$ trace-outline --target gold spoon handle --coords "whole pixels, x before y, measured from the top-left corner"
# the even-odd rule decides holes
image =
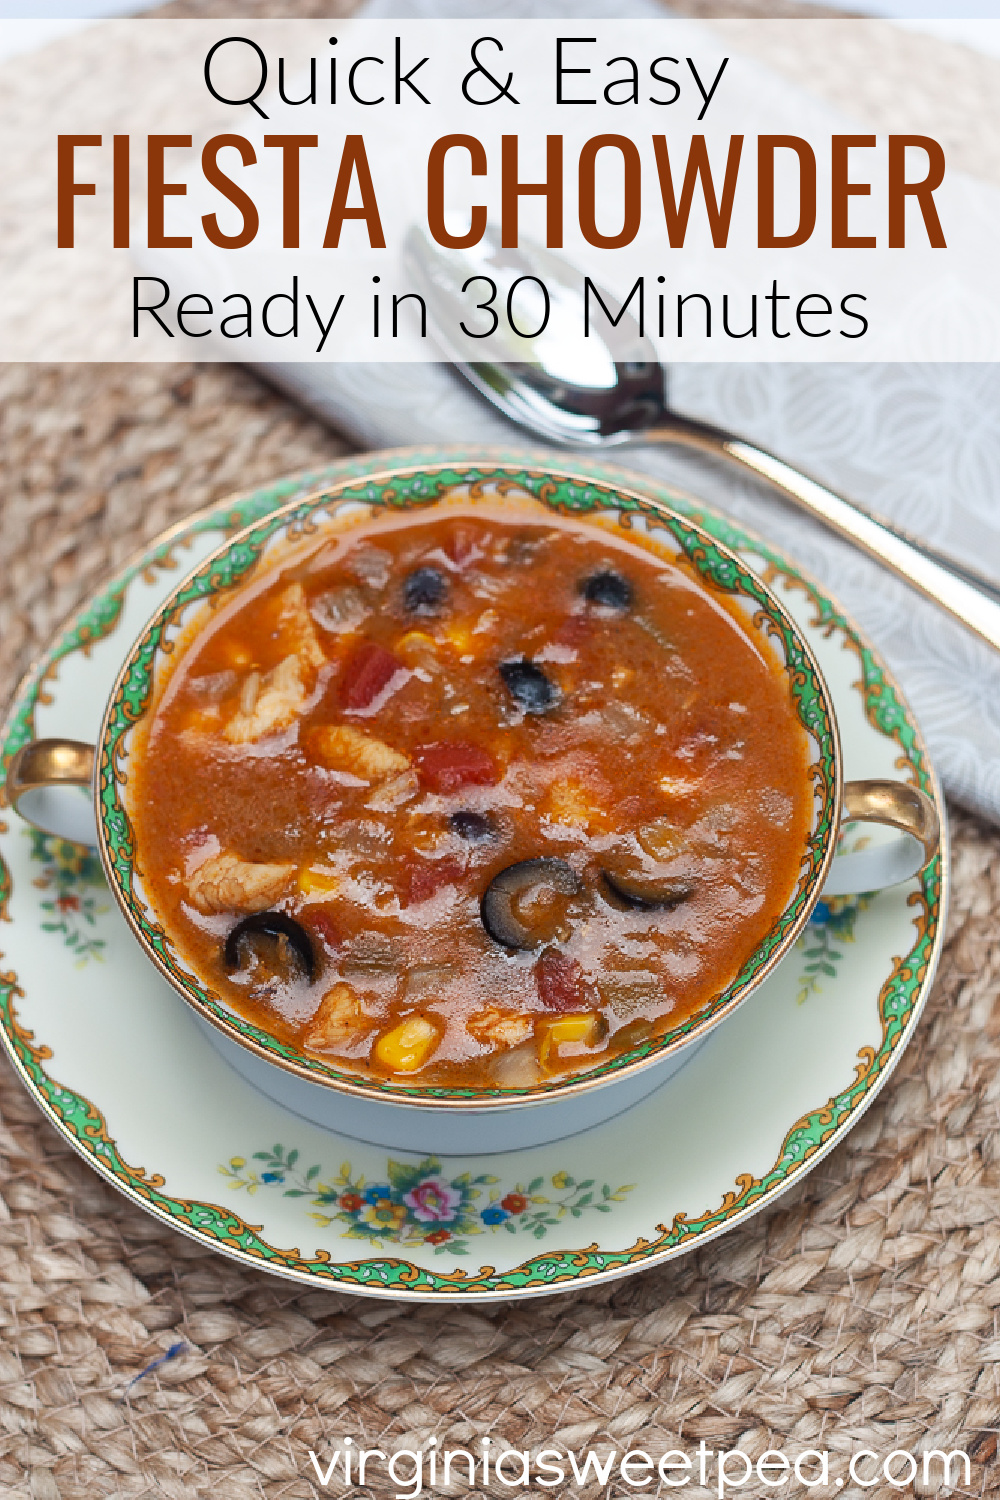
[[[657,443],[684,446],[727,458],[763,478],[787,495],[802,509],[884,564],[1000,652],[1000,591],[995,583],[971,569],[943,558],[932,549],[892,527],[770,453],[723,430],[690,419],[672,416],[663,424],[636,435],[635,443]]]

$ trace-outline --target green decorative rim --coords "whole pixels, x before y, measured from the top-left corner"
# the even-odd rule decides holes
[[[878,996],[881,1036],[878,1046],[862,1048],[853,1079],[843,1090],[800,1117],[787,1132],[773,1165],[764,1174],[741,1173],[716,1208],[691,1216],[682,1212],[623,1250],[555,1250],[531,1258],[503,1273],[484,1265],[476,1274],[431,1270],[391,1256],[337,1262],[322,1249],[311,1256],[269,1244],[255,1227],[222,1205],[170,1196],[161,1176],[125,1162],[102,1113],[88,1098],[60,1084],[45,1069],[52,1052],[19,1022],[16,1002],[24,993],[14,972],[0,972],[0,1030],[15,1068],[46,1117],[101,1175],[161,1220],[241,1262],[301,1282],[385,1296],[432,1300],[489,1300],[536,1294],[585,1281],[607,1280],[691,1249],[748,1218],[762,1203],[786,1190],[803,1170],[816,1164],[869,1104],[888,1077],[921,1010],[943,941],[943,904],[947,887],[947,836],[909,899],[916,910],[916,936],[909,950],[897,958]],[[392,463],[434,462],[440,453],[410,450],[333,465],[326,473],[288,481],[224,502],[178,528],[111,582],[96,602],[76,617],[21,685],[1,734],[3,777],[15,751],[33,735],[35,712],[60,661],[75,651],[85,651],[114,627],[129,583],[146,569],[173,566],[172,553],[182,537],[215,529],[238,530],[321,481],[346,474],[358,477]],[[769,581],[779,578],[801,590],[826,634],[839,633],[858,658],[866,717],[876,730],[899,745],[899,766],[941,806],[941,793],[918,731],[887,669],[840,609],[779,552],[742,529],[643,475],[634,480],[727,546],[747,550],[763,560]],[[9,920],[11,870],[0,856],[0,917]],[[616,483],[617,471],[581,458],[576,465],[599,482]],[[475,450],[480,462],[523,461],[524,451]]]
[[[154,617],[129,654],[113,690],[99,739],[97,802],[102,859],[110,882],[138,940],[169,982],[211,1023],[266,1059],[300,1075],[367,1098],[413,1099],[430,1106],[531,1103],[543,1094],[577,1094],[603,1079],[633,1072],[707,1032],[750,993],[780,959],[808,919],[834,851],[839,815],[839,747],[827,688],[815,658],[777,598],[737,556],[689,518],[619,484],[606,484],[557,470],[469,464],[414,468],[326,487],[303,501],[284,506],[231,538],[183,580]],[[788,904],[730,983],[672,1029],[571,1078],[520,1089],[449,1088],[361,1078],[283,1042],[230,1009],[186,964],[136,881],[141,860],[123,795],[130,736],[152,704],[158,663],[171,649],[171,632],[189,605],[219,596],[245,582],[258,567],[268,544],[281,537],[294,542],[321,529],[323,518],[345,504],[364,504],[375,517],[432,506],[460,487],[476,500],[488,489],[524,492],[558,514],[580,517],[616,512],[624,529],[640,516],[668,534],[698,579],[717,592],[747,600],[754,611],[754,624],[775,639],[783,655],[796,715],[817,748],[811,765],[816,815],[795,890]]]

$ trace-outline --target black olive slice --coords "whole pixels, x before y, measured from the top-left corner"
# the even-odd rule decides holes
[[[581,583],[581,591],[588,603],[594,604],[618,611],[625,611],[631,606],[633,599],[633,591],[631,583],[621,575],[608,568],[592,575]]]
[[[524,910],[533,891],[567,897],[578,895],[583,884],[572,868],[562,859],[541,857],[520,862],[506,868],[495,877],[482,897],[481,914],[484,927],[494,941],[509,949],[530,951],[552,940],[565,920],[565,902],[540,902],[537,911]]]
[[[472,810],[463,809],[452,814],[449,820],[451,830],[467,841],[475,843],[493,839],[497,836],[497,829],[493,820],[488,816]]]
[[[505,686],[518,706],[527,714],[542,714],[557,704],[561,696],[558,688],[552,683],[539,666],[527,658],[500,663],[499,671]]]
[[[241,949],[244,940],[258,934],[275,939],[285,937],[308,979],[312,980],[315,973],[315,956],[311,940],[304,927],[294,918],[284,913],[275,911],[267,911],[249,915],[238,922],[227,935],[224,950],[225,965],[230,970],[236,970],[242,966]]]
[[[410,572],[404,580],[403,590],[405,606],[408,612],[420,615],[433,615],[438,613],[445,603],[448,595],[449,585],[446,575],[439,569],[430,565],[424,565]]]
[[[602,881],[613,904],[625,909],[652,911],[672,908],[693,895],[695,888],[694,881],[680,877],[664,877],[650,876],[640,873],[625,873],[602,868],[601,873]]]

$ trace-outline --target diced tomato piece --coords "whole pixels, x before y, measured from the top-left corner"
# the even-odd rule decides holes
[[[414,755],[421,781],[433,792],[448,794],[468,785],[492,785],[500,781],[500,771],[494,758],[484,747],[468,741],[447,741],[416,748]]]
[[[456,858],[445,858],[440,860],[428,861],[422,860],[411,865],[408,872],[407,889],[407,904],[418,904],[429,899],[444,887],[455,883],[464,874],[464,864]]]
[[[536,985],[542,1003],[547,1009],[558,1012],[585,1010],[588,1005],[584,976],[581,965],[556,948],[549,947],[544,950],[534,966]]]
[[[568,615],[560,624],[552,637],[555,644],[578,651],[587,641],[593,639],[595,631],[595,622],[593,616],[582,613]]]
[[[475,527],[459,522],[454,526],[444,545],[445,554],[460,568],[480,552],[479,533]]]
[[[312,933],[316,935],[326,948],[333,950],[339,947],[342,940],[342,936],[331,914],[321,906],[314,906],[304,914],[304,923]]]
[[[362,710],[368,707],[389,684],[395,675],[404,670],[403,664],[390,652],[372,641],[361,642],[348,660],[339,685],[340,702],[343,708],[350,710]]]

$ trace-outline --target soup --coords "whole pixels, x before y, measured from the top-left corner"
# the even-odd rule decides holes
[[[474,506],[364,523],[297,549],[230,592],[177,653],[143,731],[131,776],[138,859],[150,897],[179,952],[228,1005],[281,1041],[357,1076],[453,1088],[520,1089],[579,1071],[677,1025],[727,985],[766,935],[795,889],[812,822],[809,750],[781,665],[743,618],[641,535],[627,540],[618,529]]]

